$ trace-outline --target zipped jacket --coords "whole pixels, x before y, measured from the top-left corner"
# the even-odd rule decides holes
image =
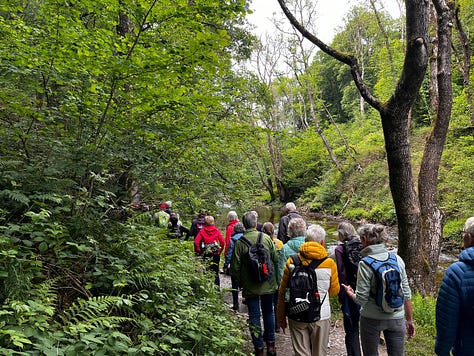
[[[326,258],[316,269],[318,291],[322,302],[320,314],[320,320],[326,320],[331,317],[330,296],[334,296],[338,294],[340,289],[336,264],[334,260],[328,257],[326,249],[320,244],[314,241],[310,241],[302,244],[300,248],[299,256],[303,265],[308,265],[314,260]],[[277,315],[278,323],[286,317],[285,308],[285,302],[288,301],[289,291],[287,291],[291,270],[292,258],[287,259],[279,289]]]
[[[231,274],[242,289],[242,296],[245,298],[275,293],[278,288],[276,280],[277,252],[272,239],[266,234],[262,233],[262,242],[269,253],[270,258],[273,264],[273,269],[274,273],[270,279],[261,283],[257,282],[252,278],[248,261],[248,248],[241,238],[235,242],[234,249],[231,261]],[[250,228],[245,231],[243,236],[248,239],[251,244],[255,244],[257,241],[259,232],[254,228]]]
[[[444,356],[449,356],[452,350],[454,356],[463,356],[474,355],[474,247],[469,247],[460,253],[459,260],[448,267],[443,278],[439,291],[436,306],[436,332],[435,351],[437,355]]]

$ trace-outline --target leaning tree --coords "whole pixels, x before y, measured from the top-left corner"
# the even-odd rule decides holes
[[[404,258],[412,286],[423,294],[434,293],[436,289],[435,276],[441,245],[444,216],[438,206],[438,172],[451,114],[452,91],[451,86],[451,44],[452,38],[451,27],[454,3],[443,0],[432,0],[437,13],[437,37],[438,43],[437,68],[438,95],[439,101],[432,122],[431,131],[427,138],[418,176],[418,187],[413,173],[410,144],[410,111],[424,79],[428,63],[430,41],[428,35],[429,15],[429,2],[422,0],[406,0],[406,52],[402,71],[391,97],[385,102],[374,96],[364,81],[356,57],[328,46],[301,24],[290,11],[284,0],[278,0],[283,11],[290,22],[302,35],[330,56],[349,66],[354,82],[363,98],[380,113],[385,140],[390,186],[398,223],[399,243],[399,254]]]

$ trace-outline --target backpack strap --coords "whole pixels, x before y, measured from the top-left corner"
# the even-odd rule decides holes
[[[242,241],[248,248],[250,248],[252,244],[251,243],[246,237],[242,235],[238,241]]]
[[[249,249],[252,245],[252,243],[243,235],[242,235],[239,240],[240,240],[246,244]],[[262,232],[259,232],[257,242],[255,243],[262,243],[263,236]]]
[[[314,268],[312,269],[316,269],[322,262],[328,258],[327,256],[321,259],[316,259],[312,260],[310,264],[307,266]],[[299,265],[302,263],[300,258],[298,254],[293,254],[289,257],[291,257],[295,266]]]
[[[328,258],[327,256],[321,259],[318,259],[312,260],[310,264],[309,263],[309,267],[313,267],[311,268],[315,269],[324,261]]]
[[[301,264],[301,260],[298,255],[299,254],[293,254],[289,257],[291,257],[294,265],[297,266]]]

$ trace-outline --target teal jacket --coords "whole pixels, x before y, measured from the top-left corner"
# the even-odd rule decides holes
[[[404,309],[393,313],[386,313],[377,305],[373,295],[376,291],[376,277],[371,267],[365,263],[361,261],[359,265],[357,277],[356,295],[355,300],[361,307],[361,316],[373,319],[381,320],[392,319],[403,319],[405,314]],[[369,256],[379,260],[387,260],[389,254],[383,244],[376,244],[365,247],[361,252],[362,257]],[[396,255],[401,277],[401,285],[405,300],[411,300],[411,291],[409,285],[404,262],[400,256]]]
[[[242,289],[242,296],[245,298],[269,294],[273,294],[278,288],[276,280],[276,271],[278,259],[276,249],[272,239],[268,235],[263,234],[262,242],[269,252],[270,257],[273,263],[273,276],[267,281],[260,283],[253,281],[251,276],[249,274],[249,266],[247,262],[247,257],[248,249],[246,244],[240,239],[235,242],[231,263],[231,274],[236,280],[238,284]],[[258,236],[258,231],[254,228],[245,230],[244,237],[248,239],[252,244],[256,243]]]
[[[277,283],[280,284],[283,274],[284,269],[287,261],[290,256],[299,252],[301,246],[305,241],[305,236],[300,236],[298,237],[294,237],[287,241],[283,246],[280,252],[279,257],[278,268],[277,279]]]

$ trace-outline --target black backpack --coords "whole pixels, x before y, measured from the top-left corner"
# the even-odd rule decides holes
[[[273,275],[273,262],[271,261],[269,253],[262,242],[263,235],[262,232],[259,232],[257,241],[254,245],[246,238],[243,235],[239,240],[246,244],[248,248],[248,260],[252,279],[256,282],[263,282],[269,280]]]
[[[351,239],[353,240],[348,240],[343,243],[343,255],[344,265],[346,269],[347,283],[355,290],[357,278],[357,274],[359,262],[362,258],[360,252],[364,247],[359,239]]]
[[[301,260],[297,254],[293,254],[291,257],[293,262],[294,268],[291,272],[287,288],[289,289],[289,300],[286,304],[286,314],[288,318],[296,321],[308,323],[314,322],[320,320],[320,314],[321,306],[327,295],[326,294],[321,302],[317,284],[317,277],[315,269],[328,257],[317,260],[313,260],[309,265],[305,266],[302,264]]]

